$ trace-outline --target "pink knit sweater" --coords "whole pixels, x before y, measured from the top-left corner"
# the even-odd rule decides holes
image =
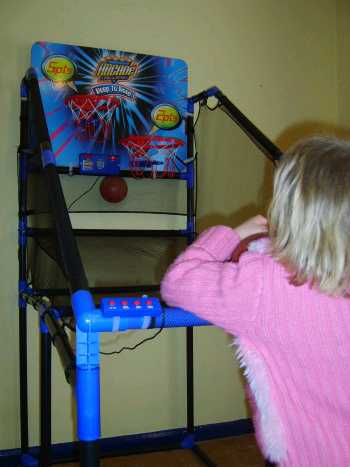
[[[289,284],[286,270],[267,254],[256,252],[245,252],[237,264],[228,261],[233,250],[240,240],[236,232],[228,227],[218,226],[209,229],[200,235],[197,240],[180,255],[166,273],[161,290],[163,298],[169,305],[186,309],[222,328],[236,337],[237,353],[248,380],[255,410],[254,421],[257,439],[265,457],[283,467],[350,467],[350,299],[329,297],[316,291],[306,284],[298,287]]]

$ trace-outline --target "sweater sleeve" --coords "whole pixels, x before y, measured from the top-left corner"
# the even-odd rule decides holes
[[[166,303],[170,306],[182,308],[192,312],[229,332],[239,335],[245,328],[250,328],[256,317],[263,282],[262,277],[263,255],[255,253],[243,255],[238,264],[228,261],[234,249],[240,241],[238,234],[231,228],[223,226],[216,226],[205,231],[181,254],[169,268],[165,275],[161,285],[161,294]]]

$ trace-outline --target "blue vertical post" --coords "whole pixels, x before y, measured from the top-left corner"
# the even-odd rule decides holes
[[[80,442],[80,465],[83,467],[95,467],[99,466],[99,462],[98,441],[100,437],[100,384],[99,349],[98,334],[91,332],[82,332],[77,328],[76,336],[77,350],[76,390],[77,410],[78,432],[78,438]]]
[[[89,314],[94,308],[94,306],[91,295],[88,291],[80,290],[73,294],[72,305],[77,318],[76,337],[76,392],[78,432],[77,434],[80,442],[80,465],[83,467],[96,467],[100,466],[99,457],[100,419],[100,373],[99,350],[99,333],[88,330],[90,321]],[[84,322],[84,330],[79,328],[79,322]]]

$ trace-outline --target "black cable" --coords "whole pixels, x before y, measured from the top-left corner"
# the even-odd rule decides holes
[[[202,103],[204,102],[200,102],[199,105],[198,113],[196,117],[195,121],[193,125],[193,128],[195,128],[198,122],[200,115],[201,111],[201,107],[206,104]]]
[[[130,351],[134,350],[143,344],[156,338],[163,331],[165,322],[165,312],[163,309],[162,314],[162,322],[161,326],[157,332],[152,336],[148,338],[143,339],[143,340],[136,344],[132,347],[125,346],[118,350],[107,352],[100,351],[100,354],[108,356],[115,355],[119,354],[125,350],[130,350]]]
[[[86,195],[93,189],[97,182],[100,178],[100,176],[98,176],[94,181],[90,187],[85,191],[82,193],[75,199],[70,203],[67,209],[69,213],[73,205],[81,199]]]
[[[71,211],[71,207],[79,200],[81,199],[93,189],[97,182],[100,177],[97,177],[93,183],[89,188],[89,189],[79,195],[76,199],[72,201],[68,207],[68,211],[71,213],[120,213],[125,214],[123,213],[140,214],[149,214],[170,215],[186,216],[186,213],[171,212],[165,211],[147,211],[141,210],[137,211],[123,210],[116,210],[108,211],[104,210],[100,211],[90,211],[83,210]]]
[[[207,103],[205,104],[208,110],[210,111],[214,111],[222,105],[219,101],[218,101],[216,105],[214,107],[210,107]]]

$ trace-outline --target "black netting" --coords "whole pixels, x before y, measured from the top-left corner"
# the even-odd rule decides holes
[[[186,243],[184,239],[179,239],[140,237],[126,238],[98,236],[85,236],[77,238],[79,250],[90,287],[115,287],[139,285],[155,285],[159,284],[168,266],[184,247]],[[29,274],[34,287],[38,289],[63,288],[68,286],[58,259],[56,246],[51,237],[30,238],[29,245]]]
[[[142,294],[142,285],[155,286],[159,285],[167,267],[187,244],[185,238],[141,236],[114,236],[103,234],[102,229],[88,235],[75,235],[82,262],[88,282],[90,288],[139,286]],[[28,242],[28,278],[36,290],[59,289],[68,289],[68,283],[64,273],[65,269],[54,225],[54,220],[49,208],[46,184],[45,173],[30,174],[28,196],[29,222],[32,232]],[[66,196],[71,199],[85,189],[84,180],[87,184],[91,183],[92,178],[79,176],[69,177],[62,177]],[[103,206],[98,188],[93,193],[79,201],[79,209],[89,216],[97,216],[97,212],[89,213],[89,209],[94,202],[97,209]],[[155,196],[155,185],[151,186],[148,179],[145,183],[152,210],[163,206],[165,200],[161,196]],[[128,202],[133,208],[137,203],[142,206],[140,202],[140,184],[134,190],[138,199],[129,199]],[[109,211],[105,213],[101,210],[105,219],[110,220],[114,213]],[[55,302],[68,303],[68,297],[64,300],[55,298]],[[183,201],[179,207],[183,210]],[[78,189],[73,183],[78,182]],[[165,188],[164,181],[161,187]]]
[[[28,240],[28,276],[34,288],[39,289],[57,287],[67,287],[61,255],[58,247],[57,236],[54,226],[54,220],[50,210],[45,178],[43,173],[33,173],[29,175],[28,184],[28,213],[29,211],[28,223],[31,230],[31,235]]]

